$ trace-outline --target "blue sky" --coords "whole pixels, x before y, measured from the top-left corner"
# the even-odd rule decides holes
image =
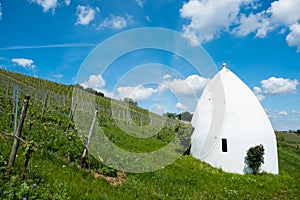
[[[220,70],[223,62],[227,63],[228,68],[241,78],[257,95],[266,111],[275,129],[279,130],[300,129],[300,97],[299,93],[300,69],[300,0],[259,1],[255,0],[230,0],[226,1],[218,0],[203,1],[191,0],[182,1],[176,0],[93,0],[26,0],[10,1],[0,0],[0,67],[26,74],[67,84],[71,84],[75,81],[82,62],[97,45],[114,35],[130,29],[145,27],[158,27],[170,29],[182,33],[191,46],[196,47],[202,46]],[[142,106],[157,112],[180,112],[186,110],[193,112],[194,104],[186,99],[181,99],[188,93],[184,86],[187,85],[194,88],[197,100],[205,84],[205,79],[198,74],[185,60],[169,52],[147,49],[141,51],[131,52],[119,58],[102,74],[95,74],[83,83],[104,92],[108,96],[120,99],[129,94]],[[134,82],[129,82],[130,75],[122,79],[127,72],[140,66],[147,68],[150,63],[157,63],[151,67],[163,67],[162,74],[150,75],[159,77],[151,83],[141,84]],[[173,93],[183,95],[180,98]]]

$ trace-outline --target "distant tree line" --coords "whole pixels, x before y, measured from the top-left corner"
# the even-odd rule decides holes
[[[73,86],[79,89],[83,90],[89,93],[94,94],[97,96],[99,96],[104,97],[104,93],[97,91],[91,88],[85,88],[82,86],[78,84],[76,84]]]
[[[123,99],[123,102],[125,102],[131,105],[138,106],[138,103],[131,98],[130,98],[127,97]]]
[[[175,113],[172,113],[168,112],[163,114],[164,117],[167,117],[171,119],[178,119],[184,121],[191,122],[193,115],[190,113],[186,111],[184,112],[179,114]]]
[[[298,129],[296,130],[281,131],[276,131],[274,132],[283,133],[291,133],[296,134],[300,136],[300,129]]]

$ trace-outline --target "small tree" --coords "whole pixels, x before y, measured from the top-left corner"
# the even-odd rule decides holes
[[[138,103],[131,98],[126,97],[126,99],[125,97],[123,101],[129,104],[136,106],[138,106]]]
[[[246,159],[248,163],[248,166],[253,170],[253,174],[255,175],[260,172],[259,171],[260,166],[264,163],[264,148],[262,144],[254,147],[252,147],[247,151],[247,155]]]

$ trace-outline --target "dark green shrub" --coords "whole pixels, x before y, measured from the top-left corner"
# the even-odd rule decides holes
[[[102,174],[106,176],[115,177],[117,177],[117,170],[107,166],[103,166],[101,170],[102,170]]]
[[[248,166],[253,170],[253,174],[255,175],[260,172],[259,171],[260,166],[264,163],[264,148],[262,144],[254,147],[252,147],[247,151],[247,155],[246,159],[248,163]]]

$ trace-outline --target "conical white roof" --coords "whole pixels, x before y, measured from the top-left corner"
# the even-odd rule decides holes
[[[195,157],[204,161],[216,167],[220,167],[225,171],[245,174],[248,169],[245,162],[246,153],[249,148],[261,144],[265,147],[265,162],[262,167],[262,170],[271,173],[278,174],[277,146],[275,134],[267,116],[259,101],[250,89],[233,73],[225,67],[207,84],[207,85],[199,101],[191,123],[195,128],[192,138],[191,154]],[[224,152],[224,146],[225,144],[228,152]],[[226,142],[222,144],[222,139]]]

